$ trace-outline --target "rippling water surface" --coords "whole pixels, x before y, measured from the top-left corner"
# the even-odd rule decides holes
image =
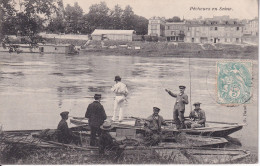
[[[190,99],[191,103],[198,101],[202,103],[201,107],[206,111],[207,120],[213,121],[232,122],[243,122],[245,117],[248,124],[242,130],[231,135],[232,137],[239,138],[243,145],[252,150],[257,151],[258,144],[257,93],[258,84],[257,61],[253,61],[255,70],[253,74],[254,82],[254,91],[253,102],[247,106],[247,117],[243,116],[243,106],[233,107],[221,106],[215,102],[216,98],[215,92],[216,88],[216,61],[225,59],[169,58],[122,56],[95,56],[87,53],[73,56],[64,55],[36,54],[18,54],[0,53],[0,122],[5,130],[35,129],[56,128],[60,118],[59,113],[63,111],[69,111],[71,116],[84,116],[88,104],[93,101],[93,95],[96,93],[101,93],[103,97],[102,103],[106,111],[107,115],[112,115],[113,110],[113,95],[110,91],[115,75],[120,75],[123,82],[127,84],[129,91],[129,96],[127,100],[127,115],[131,116],[146,117],[152,113],[152,107],[155,106],[162,108],[160,114],[165,118],[172,118],[172,110],[176,99],[169,96],[164,90],[166,87],[174,92],[178,92],[178,85],[182,84],[187,86],[186,92]],[[188,115],[191,107],[187,104],[185,115]]]

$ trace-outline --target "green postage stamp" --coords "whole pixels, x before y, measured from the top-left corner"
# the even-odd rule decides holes
[[[216,63],[217,67],[217,74],[216,79],[217,86],[216,84],[217,101],[219,104],[223,104],[228,105],[250,103],[252,95],[252,62],[248,61],[243,62],[243,61],[220,61]]]

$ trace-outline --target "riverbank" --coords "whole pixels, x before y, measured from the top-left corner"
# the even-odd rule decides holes
[[[133,155],[127,155],[121,154],[120,156],[108,155],[107,154],[103,155],[99,154],[95,151],[83,151],[72,148],[50,148],[48,149],[44,148],[40,148],[36,146],[32,146],[28,144],[6,144],[2,143],[0,147],[0,164],[22,164],[20,165],[28,164],[44,164],[42,165],[49,164],[71,164],[108,164],[206,164],[203,159],[199,160],[192,160],[195,159],[191,156],[186,156],[188,160],[184,160],[180,158],[173,153],[168,156],[164,158],[159,156],[158,154],[153,151],[148,149],[145,151],[135,151],[134,157],[133,159]],[[257,154],[251,154],[246,157],[239,160],[229,162],[225,162],[225,164],[254,164],[258,163]]]
[[[103,43],[100,41],[91,41],[87,44],[85,40],[65,39],[52,39],[46,39],[47,43],[59,44],[73,44],[76,46],[81,47],[81,52],[85,54],[90,53],[96,55],[123,55],[128,56],[161,57],[178,57],[183,58],[187,57],[205,58],[212,58],[235,59],[258,59],[258,46],[251,45],[245,44],[208,44],[186,43],[160,42],[152,42],[130,41],[103,41]]]

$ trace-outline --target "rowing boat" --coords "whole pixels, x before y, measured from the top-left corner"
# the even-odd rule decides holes
[[[190,129],[176,129],[176,127],[172,120],[166,120],[167,126],[162,126],[162,132],[166,132],[179,133],[183,132],[187,134],[196,135],[210,136],[217,137],[225,137],[233,133],[242,129],[245,124],[234,123],[222,122],[207,121],[206,123],[206,127]],[[143,132],[144,130],[144,124],[145,122],[140,118],[129,117],[120,122],[118,121],[111,121],[113,126],[114,126],[114,129],[121,128],[127,128],[136,129],[138,133],[139,132]],[[88,126],[88,119],[79,117],[72,117],[70,120],[71,123],[77,125],[84,125]],[[107,120],[110,121],[110,119]]]
[[[57,142],[57,135],[55,135],[57,130],[53,129],[48,129],[44,130],[34,130],[36,131],[31,130],[27,130],[16,132],[18,131],[5,131],[4,134],[3,140],[8,143],[29,144],[33,146],[52,148],[53,144],[57,145],[61,144]],[[174,148],[189,147],[222,147],[228,142],[225,138],[217,137],[200,136],[194,135],[189,135],[182,133],[177,135],[167,134],[163,134],[161,137],[161,141],[158,146],[165,146]],[[144,136],[145,135],[139,134],[136,135],[136,130],[132,129],[121,129],[117,128],[115,132],[110,132],[112,137],[119,142],[123,142],[128,145],[132,145],[139,146],[145,145]],[[90,131],[79,131],[79,127],[76,131],[72,131],[77,135],[79,135],[82,143],[82,146],[87,147],[89,146],[90,138]],[[51,144],[50,146],[47,144]]]

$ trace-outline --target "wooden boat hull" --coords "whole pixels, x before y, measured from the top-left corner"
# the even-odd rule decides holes
[[[161,146],[165,146],[174,148],[187,147],[223,147],[228,141],[224,138],[212,137],[200,136],[183,134],[179,134],[177,135],[162,135],[162,139],[161,143],[158,144]],[[8,131],[3,133],[3,135],[5,139],[4,140],[10,143],[16,143],[29,144],[41,147],[45,147],[46,142],[52,141],[52,145],[56,141],[57,137],[54,135],[56,130],[52,130],[49,129],[41,131],[36,130],[14,131]],[[127,137],[122,135],[121,136],[119,132],[110,132],[110,133],[116,140],[121,142],[122,141],[126,143],[127,144],[129,144],[128,140],[133,141],[134,141],[135,145],[141,146],[145,144],[143,135],[139,135],[134,137],[128,136]],[[83,146],[89,146],[90,138],[90,132],[88,131],[73,131],[79,134],[76,135],[79,135]],[[56,144],[60,144],[57,141]],[[79,128],[75,129],[79,130]],[[44,143],[42,146],[42,142]]]
[[[166,133],[167,132],[174,133],[172,134],[177,134],[183,132],[187,134],[196,135],[208,136],[219,137],[225,137],[233,133],[242,129],[245,124],[232,123],[218,122],[207,122],[208,127],[199,128],[191,129],[181,129],[177,130],[174,124],[169,125],[171,126],[166,126],[162,128],[162,132]],[[139,132],[144,132],[144,130],[143,123],[139,123],[136,119],[130,119],[127,119],[122,122],[113,122],[112,124],[114,127],[114,129],[119,128],[123,128],[128,129],[126,128],[132,129],[136,129],[138,133]],[[72,118],[71,117],[70,122],[76,125],[84,125],[88,126],[88,120],[83,118]],[[168,120],[169,123],[172,120]]]
[[[226,127],[228,128],[223,128],[212,130],[204,130],[196,131],[198,130],[189,131],[185,131],[185,133],[195,135],[211,136],[218,137],[225,137],[233,133],[242,129],[243,127],[243,125],[236,125],[238,126]]]

